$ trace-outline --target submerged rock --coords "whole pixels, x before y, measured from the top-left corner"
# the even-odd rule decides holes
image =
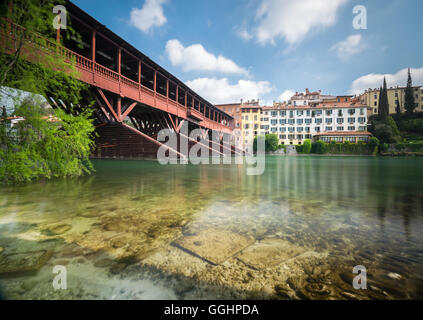
[[[53,253],[53,250],[40,250],[40,251],[13,253],[4,256],[0,262],[0,277],[11,277],[20,276],[28,274],[34,274],[49,260]]]
[[[265,268],[272,267],[277,265],[287,260],[299,255],[305,251],[303,248],[297,246],[292,244],[288,241],[277,239],[268,239],[260,242],[246,249],[239,254],[236,258],[248,266],[258,270]]]
[[[189,253],[215,265],[219,265],[242,250],[254,243],[254,239],[250,237],[246,237],[239,234],[223,230],[210,228],[206,230],[201,231],[194,235],[186,236],[178,239],[172,243],[174,245]]]
[[[42,229],[42,233],[48,236],[54,236],[63,234],[72,229],[72,226],[68,224],[59,224],[61,225],[57,225],[49,227],[43,230]]]

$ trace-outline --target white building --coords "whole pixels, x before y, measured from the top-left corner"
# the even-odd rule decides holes
[[[340,97],[333,97],[318,104],[302,105],[276,104],[272,106],[262,108],[260,134],[277,134],[279,139],[279,144],[302,144],[305,139],[320,139],[328,141],[343,141],[347,140],[351,142],[367,141],[370,135],[367,131],[367,106],[361,104],[358,99],[345,96]]]

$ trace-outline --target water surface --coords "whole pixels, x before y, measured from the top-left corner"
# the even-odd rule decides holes
[[[35,183],[17,187],[2,187],[0,195],[0,287],[4,298],[45,299],[227,299],[281,298],[285,299],[423,299],[423,158],[326,157],[267,157],[265,173],[260,176],[247,176],[245,165],[178,165],[166,166],[146,161],[94,161],[96,173],[89,177]],[[242,250],[226,256],[221,247],[207,244],[207,237],[198,242],[198,252],[191,252],[174,244],[179,240],[199,234],[218,235]],[[368,273],[367,290],[355,290],[352,286],[352,268],[357,265],[365,266]],[[55,265],[67,266],[67,290],[55,290],[52,285],[54,275],[51,271]],[[203,256],[223,255],[223,262],[214,265]],[[236,236],[246,239],[248,246],[237,243]],[[26,264],[35,269],[22,273],[21,266]]]

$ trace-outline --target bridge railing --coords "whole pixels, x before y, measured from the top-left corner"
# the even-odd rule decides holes
[[[30,46],[49,54],[57,54],[63,57],[65,62],[75,64],[76,68],[84,70],[101,76],[113,81],[137,90],[141,93],[145,93],[150,96],[154,96],[164,102],[184,108],[198,118],[204,119],[204,115],[192,108],[182,105],[155,91],[104,66],[96,63],[92,60],[81,55],[35,32],[30,32],[21,26],[3,18],[0,24],[0,34],[2,34],[0,45],[7,51],[16,50],[17,41],[21,41]],[[218,125],[224,127],[231,127],[223,125],[217,122]],[[32,56],[35,53],[31,52]]]

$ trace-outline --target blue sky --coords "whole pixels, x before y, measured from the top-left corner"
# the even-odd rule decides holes
[[[76,4],[176,76],[212,103],[230,103],[245,99],[259,98],[267,104],[288,98],[290,93],[308,88],[330,94],[358,93],[365,88],[380,86],[383,76],[387,76],[388,86],[406,84],[406,68],[411,67],[415,85],[423,85],[423,43],[421,39],[423,2],[419,0],[295,0],[129,0],[125,1],[107,0],[73,0]],[[353,8],[358,5],[365,6],[367,13],[367,29],[353,29]]]

